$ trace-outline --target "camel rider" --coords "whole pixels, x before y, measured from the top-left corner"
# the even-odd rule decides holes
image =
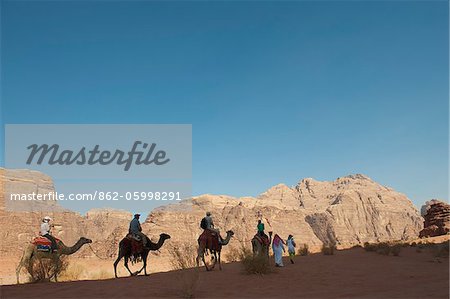
[[[206,229],[216,234],[220,243],[221,239],[219,229],[215,229],[214,226],[213,220],[211,216],[211,212],[206,212],[206,218],[205,216],[206,225]]]
[[[266,234],[264,232],[265,228],[264,223],[260,220],[258,220],[257,229],[257,233],[260,237],[267,238],[268,238]]]
[[[51,228],[54,226],[49,224],[52,219],[48,216],[45,216],[42,221],[42,223],[40,229],[40,234],[41,236],[46,238],[51,241],[51,251],[55,251],[57,248],[57,244],[56,240],[51,234]]]
[[[140,215],[141,214],[135,214],[134,217],[130,223],[129,232],[130,233],[132,234],[140,237],[143,243],[143,246],[146,247],[147,245],[147,237],[142,233],[142,229],[139,221]]]

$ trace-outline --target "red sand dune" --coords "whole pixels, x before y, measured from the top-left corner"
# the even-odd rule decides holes
[[[435,258],[429,250],[418,253],[415,247],[402,248],[400,256],[385,256],[372,252],[366,252],[360,248],[336,252],[335,255],[327,256],[316,254],[303,257],[296,257],[296,264],[292,265],[286,260],[284,268],[277,268],[273,274],[261,276],[243,274],[241,263],[224,264],[223,271],[216,269],[210,273],[201,268],[195,297],[203,298],[334,298],[449,298],[449,280],[448,258]],[[186,272],[191,270],[151,274],[148,278],[144,276],[94,281],[85,281],[1,286],[1,298],[154,298],[181,297],[181,281]]]

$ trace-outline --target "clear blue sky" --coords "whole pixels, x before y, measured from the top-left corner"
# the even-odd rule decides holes
[[[292,185],[305,176],[328,181],[352,173],[363,173],[406,194],[418,205],[430,198],[448,199],[448,114],[448,65],[448,1],[314,2],[240,2],[80,1],[73,2],[1,1],[2,66],[2,123],[188,123],[193,125],[193,194],[209,193],[237,195],[255,195],[280,182]],[[4,164],[2,136],[0,164]]]

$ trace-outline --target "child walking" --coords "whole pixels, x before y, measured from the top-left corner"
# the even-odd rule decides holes
[[[293,265],[294,263],[295,250],[296,244],[294,240],[292,235],[289,235],[286,244],[287,242],[289,256],[290,260],[290,261]]]

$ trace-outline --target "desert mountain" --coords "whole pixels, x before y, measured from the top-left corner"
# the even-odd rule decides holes
[[[417,210],[406,196],[380,184],[363,175],[358,174],[343,177],[331,182],[322,182],[309,178],[301,180],[295,187],[289,187],[282,184],[276,185],[257,197],[236,198],[228,196],[204,195],[156,209],[148,216],[145,227],[149,231],[163,231],[174,234],[173,240],[194,240],[200,231],[199,222],[207,210],[212,212],[215,223],[223,232],[230,229],[234,231],[236,240],[248,242],[255,233],[258,215],[262,215],[267,231],[271,230],[283,237],[293,234],[298,242],[313,245],[332,242],[345,247],[370,241],[398,240],[417,237],[423,221]]]
[[[156,241],[160,233],[164,232],[172,235],[171,244],[194,243],[200,232],[199,223],[206,211],[211,211],[216,225],[223,233],[231,228],[235,233],[235,237],[228,248],[240,246],[240,242],[247,245],[255,232],[257,219],[260,214],[266,224],[266,231],[272,231],[285,238],[290,234],[294,235],[298,243],[306,243],[313,247],[329,242],[335,242],[338,246],[345,247],[370,241],[394,240],[416,238],[423,227],[423,219],[417,210],[406,196],[380,184],[363,175],[344,176],[331,182],[322,182],[309,178],[301,180],[296,186],[291,187],[281,184],[275,186],[258,196],[237,198],[223,195],[203,195],[155,209],[149,215],[143,225],[143,231]],[[124,211],[105,209],[90,210],[85,216],[56,207],[50,216],[55,220],[54,234],[68,244],[75,242],[81,235],[94,240],[93,247],[104,257],[114,257],[117,253],[117,244],[127,231],[131,213]],[[0,223],[2,240],[0,250],[4,255],[15,254],[38,232],[40,222],[45,213],[38,210],[27,212],[14,212],[5,210],[4,200],[0,202]],[[24,170],[10,170],[0,169],[0,195],[5,196],[4,186],[8,185],[15,190],[46,192],[54,189],[51,178],[39,172]],[[79,255],[94,255],[85,247]],[[168,257],[166,252],[162,249],[160,258]]]

